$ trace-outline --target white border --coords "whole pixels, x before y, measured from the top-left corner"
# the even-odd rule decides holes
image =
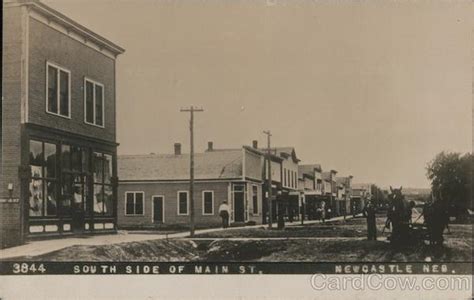
[[[152,195],[151,198],[151,218],[152,223],[155,224],[154,217],[154,200],[155,196],[156,198],[161,197],[162,199],[162,222],[164,225],[165,221],[165,196],[163,195]]]
[[[214,192],[213,190],[203,190],[202,193],[202,215],[214,215],[214,207],[215,203]],[[206,193],[209,193],[209,191],[212,195],[212,212],[210,213],[205,213],[205,200],[204,193],[208,192]]]
[[[85,75],[83,82],[83,94],[84,116],[84,122],[89,125],[95,126],[101,128],[105,128],[105,89],[104,84],[101,83],[90,78],[86,76]],[[87,121],[86,110],[86,95],[87,97],[86,88],[86,83],[89,82],[93,85],[93,123]],[[99,125],[95,123],[96,121],[96,87],[97,85],[102,87],[102,121],[103,125]]]
[[[189,191],[185,190],[179,190],[181,191],[177,191],[177,215],[180,216],[185,216],[189,215],[190,211],[190,207]],[[186,193],[187,197],[187,213],[185,214],[181,214],[179,211],[179,200],[180,202],[179,195],[181,193]]]
[[[71,119],[71,92],[72,94],[71,85],[71,71],[66,69],[62,67],[57,64],[50,61],[46,61],[46,80],[45,85],[46,89],[45,93],[46,97],[46,108],[45,106],[46,113],[68,119]],[[49,99],[48,94],[49,90],[48,83],[49,85],[48,71],[48,67],[50,66],[57,69],[57,95],[56,95],[58,103],[58,113],[50,112],[48,109]],[[60,71],[62,71],[68,73],[68,105],[69,107],[68,112],[68,116],[61,115],[60,112],[60,103],[59,99],[60,95],[59,96],[60,90]]]
[[[125,191],[124,196],[124,216],[144,216],[145,214],[145,192],[143,191]],[[130,193],[135,193],[133,194],[142,193],[143,195],[143,213],[141,214],[127,214],[126,210],[127,208],[127,194]],[[134,210],[135,212],[136,197],[135,195],[134,200]]]

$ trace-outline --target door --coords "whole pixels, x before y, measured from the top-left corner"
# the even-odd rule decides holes
[[[164,201],[163,196],[153,196],[153,222],[156,223],[164,223]]]
[[[244,193],[242,192],[234,193],[234,217],[235,215],[234,221],[237,222],[244,222],[245,220],[245,216],[244,197]]]

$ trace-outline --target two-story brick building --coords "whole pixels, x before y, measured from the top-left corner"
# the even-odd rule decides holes
[[[182,154],[180,144],[175,144],[175,154],[121,155],[118,160],[120,179],[118,193],[119,197],[118,208],[118,223],[121,228],[156,228],[180,225],[188,227],[190,220],[189,177],[189,154]],[[234,149],[214,149],[210,142],[208,150],[202,153],[195,153],[194,170],[195,174],[194,195],[195,221],[198,227],[217,226],[222,223],[218,213],[219,205],[226,200],[231,208],[230,223],[245,223],[250,222],[261,223],[263,206],[262,199],[263,156],[261,152],[248,146]]]
[[[116,94],[115,73],[117,56],[124,52],[122,48],[51,8],[36,0],[26,1],[4,1],[3,29],[2,100],[0,187],[0,230],[1,248],[21,243],[28,237],[36,235],[63,235],[75,232],[92,232],[100,230],[114,230],[116,226]]]

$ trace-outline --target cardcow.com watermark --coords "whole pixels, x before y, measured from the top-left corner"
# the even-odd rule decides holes
[[[423,277],[415,276],[406,276],[383,274],[373,274],[336,275],[318,274],[311,275],[311,287],[316,290],[354,290],[358,291],[365,290],[389,290],[387,291],[396,290],[421,291],[425,290],[456,291],[470,291],[472,288],[472,278],[468,276],[455,276],[451,275],[447,276],[438,275],[434,276],[430,276],[424,275]]]

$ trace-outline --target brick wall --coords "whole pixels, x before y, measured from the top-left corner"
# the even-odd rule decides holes
[[[187,191],[189,188],[189,183],[182,183],[126,183],[120,182],[118,189],[118,226],[123,228],[126,227],[144,227],[153,225],[152,218],[152,195],[161,195],[165,197],[164,201],[165,219],[164,225],[172,225],[176,224],[185,225],[189,224],[190,216],[177,216],[177,191]],[[218,213],[218,207],[224,200],[228,200],[228,193],[229,183],[225,182],[211,182],[209,183],[195,183],[195,190],[194,204],[195,208],[195,218],[197,226],[212,225],[217,225],[222,222]],[[145,194],[145,207],[143,216],[125,216],[125,191],[143,191]],[[202,193],[205,189],[214,191],[214,215],[202,215],[202,208],[203,198]]]
[[[115,61],[101,53],[30,17],[29,41],[29,122],[45,126],[52,127],[79,134],[114,142],[115,136]],[[46,64],[47,60],[71,71],[71,120],[46,113]],[[84,123],[84,76],[104,84],[105,106],[105,129]]]
[[[1,211],[0,220],[0,248],[8,247],[20,244],[20,219],[20,207],[19,203],[0,203],[0,213]]]
[[[7,187],[9,183],[13,184],[13,192],[11,196],[14,198],[20,198],[20,182],[18,172],[21,160],[21,94],[22,50],[21,52],[22,42],[22,9],[17,7],[15,8],[9,8],[4,10],[3,21],[2,81],[2,134],[0,174],[0,198],[9,198],[10,194]],[[21,228],[20,207],[19,203],[0,203],[0,247],[5,247],[21,243]]]

